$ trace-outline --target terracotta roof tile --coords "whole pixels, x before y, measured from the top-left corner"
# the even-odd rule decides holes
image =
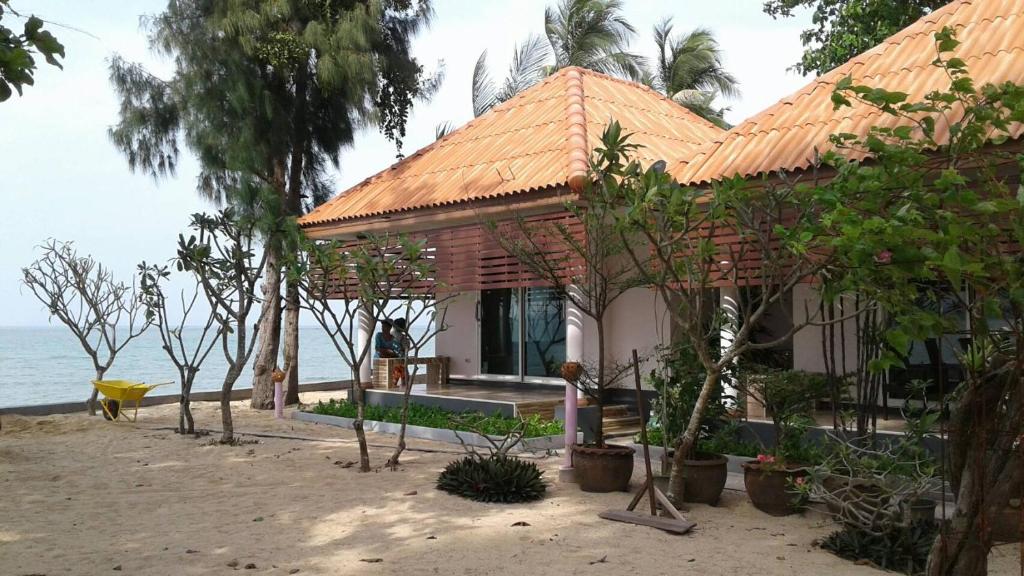
[[[845,76],[853,76],[855,83],[908,92],[910,100],[918,100],[930,91],[948,88],[949,80],[941,69],[930,65],[936,56],[934,34],[946,26],[954,26],[961,44],[953,53],[964,60],[977,85],[1007,81],[1024,82],[1024,0],[958,0],[925,16],[881,43],[741,123],[671,167],[670,172],[685,184],[700,184],[736,176],[749,177],[773,172],[806,169],[814,162],[816,150],[823,153],[830,148],[829,135],[843,131],[864,136],[872,126],[895,126],[899,121],[863,104],[834,110],[831,99],[835,84]],[[1019,136],[1024,129],[1018,126],[1015,135]]]
[[[680,158],[722,133],[720,129],[649,88],[579,68],[566,68],[444,137],[346,191],[299,220],[303,227],[424,208],[444,206],[567,185],[572,177],[585,174],[589,155],[610,118],[620,121],[625,131],[635,133],[631,141],[643,145],[641,156],[649,159]]]

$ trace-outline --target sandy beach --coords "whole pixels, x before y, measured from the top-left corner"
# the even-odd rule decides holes
[[[691,535],[673,536],[656,530],[600,520],[595,514],[603,509],[625,507],[627,494],[588,494],[556,481],[559,458],[537,456],[550,483],[548,497],[539,503],[506,506],[475,503],[439,492],[432,486],[439,470],[459,453],[458,446],[412,441],[401,468],[362,474],[344,464],[358,459],[353,433],[338,428],[273,418],[271,413],[252,411],[239,402],[235,409],[236,427],[246,442],[238,446],[213,445],[210,436],[196,439],[173,434],[176,405],[143,409],[138,424],[112,423],[82,414],[42,417],[5,416],[0,434],[0,573],[8,576],[120,574],[173,575],[228,574],[236,570],[256,574],[466,574],[663,574],[833,576],[881,574],[878,570],[839,559],[813,545],[833,527],[817,514],[774,519],[754,509],[741,493],[727,491],[719,507],[694,506],[688,515],[699,524]],[[994,551],[990,574],[1018,574],[1018,546],[1001,546]],[[371,435],[373,462],[379,467],[389,454],[393,436]],[[215,404],[205,403],[194,408],[200,427],[217,427],[220,418]],[[245,432],[294,437],[290,438],[246,436]],[[324,396],[304,395],[304,402]]]

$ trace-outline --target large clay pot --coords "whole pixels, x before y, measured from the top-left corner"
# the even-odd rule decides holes
[[[713,506],[717,504],[724,489],[728,475],[728,459],[721,455],[705,453],[698,453],[696,459],[685,459],[684,478],[685,476],[684,501],[686,502],[707,504]]]
[[[633,470],[633,460],[634,450],[629,447],[608,444],[601,448],[590,445],[573,445],[573,462],[576,480],[581,490],[588,492],[604,492],[623,491],[627,490]]]
[[[750,461],[743,464],[744,472],[744,482],[749,498],[756,508],[773,516],[786,516],[797,512],[804,506],[803,497],[795,492],[791,485],[799,478],[804,478],[807,474],[806,470],[797,468],[776,470],[764,470],[758,461]]]

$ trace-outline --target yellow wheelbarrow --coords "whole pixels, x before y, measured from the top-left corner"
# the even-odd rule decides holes
[[[150,391],[157,387],[174,383],[170,382],[149,385],[144,383],[124,380],[93,380],[92,384],[103,396],[100,402],[106,420],[116,420],[121,417],[130,422],[135,422],[137,418],[137,411],[144,396]],[[131,416],[124,410],[126,406],[133,411]]]

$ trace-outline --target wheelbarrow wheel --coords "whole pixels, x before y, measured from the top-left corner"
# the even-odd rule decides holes
[[[116,400],[104,400],[103,403],[106,409],[103,412],[104,418],[107,420],[112,420],[116,419],[119,413],[119,402]]]

